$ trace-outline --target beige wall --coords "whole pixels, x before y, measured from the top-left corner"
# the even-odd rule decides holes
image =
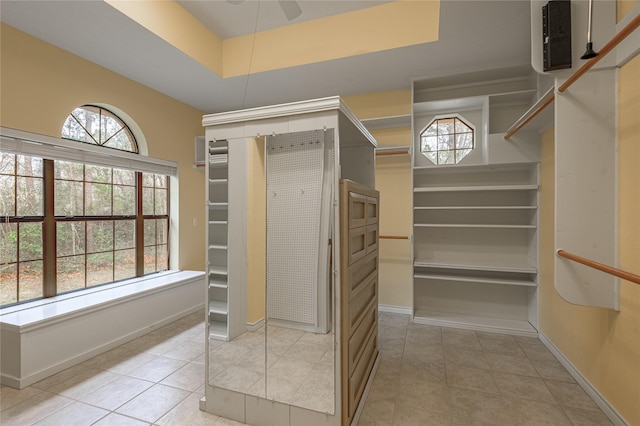
[[[247,302],[247,324],[255,324],[265,318],[266,298],[266,191],[264,138],[249,140],[248,154],[249,174],[248,178],[249,186],[247,207],[248,211],[248,245]]]
[[[380,191],[380,235],[410,236],[412,232],[412,198],[411,157],[407,155],[394,155],[392,156],[377,156],[376,161],[376,189]],[[382,239],[379,245],[380,262],[379,267],[379,304],[411,310],[413,305],[412,246],[410,240],[400,240]],[[409,90],[397,90],[399,91],[382,92],[350,97],[346,97],[345,101],[359,119],[365,119],[397,116],[411,113],[411,94]],[[380,147],[397,146],[412,146],[411,127],[374,130],[372,133]]]
[[[97,103],[116,107],[134,120],[145,136],[149,156],[177,161],[179,165],[179,185],[171,188],[173,201],[179,200],[179,206],[172,205],[172,232],[178,240],[178,244],[172,244],[172,268],[204,270],[204,172],[191,168],[194,161],[193,141],[195,136],[205,134],[201,124],[202,112],[188,106],[110,71],[37,39],[2,23],[0,31],[2,59],[1,63],[0,100],[1,111],[0,122],[2,126],[51,136],[60,137],[64,121],[75,107],[89,103]]]
[[[564,301],[554,289],[554,187],[554,139],[552,128],[543,134],[541,173],[541,241],[540,326],[542,331],[631,425],[640,424],[640,286],[626,281],[621,281],[620,312],[605,309],[572,305]],[[636,57],[620,69],[618,84],[618,152],[619,205],[618,247],[620,267],[640,275],[640,169],[638,165],[640,158],[640,55]]]

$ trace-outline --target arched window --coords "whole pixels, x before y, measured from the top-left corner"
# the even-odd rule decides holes
[[[460,116],[448,116],[434,119],[420,134],[421,146],[421,153],[435,164],[439,165],[446,164],[457,164],[472,151],[475,145],[474,129],[472,125],[467,123]]]
[[[135,167],[118,168],[117,155],[99,156],[100,160],[82,160],[70,150],[56,150],[56,155],[49,158],[23,155],[19,153],[0,152],[0,216],[3,222],[0,232],[0,253],[4,262],[0,266],[1,296],[0,305],[7,305],[81,289],[168,269],[169,201],[169,179],[166,175],[139,171]],[[61,133],[63,138],[116,150],[137,153],[138,149],[134,135],[126,124],[115,114],[101,107],[86,105],[74,109],[65,121]]]

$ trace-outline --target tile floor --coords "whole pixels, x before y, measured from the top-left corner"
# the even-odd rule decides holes
[[[408,316],[382,312],[379,318],[379,344],[381,356],[379,367],[358,425],[451,425],[462,426],[483,425],[562,426],[612,425],[608,419],[539,339],[431,326],[410,323]]]
[[[512,336],[411,324],[408,316],[380,313],[380,365],[358,425],[536,425],[612,425],[606,417],[539,340]],[[107,426],[130,425],[241,425],[236,422],[205,413],[197,408],[204,391],[204,327],[201,313],[196,313],[23,389],[0,388],[0,425],[5,426],[16,425]]]
[[[333,334],[319,334],[282,327],[267,326],[266,352],[264,327],[246,332],[229,342],[210,339],[210,351],[213,362],[209,366],[210,382],[224,388],[262,397],[266,394],[268,398],[321,412],[334,414],[334,359]],[[265,368],[267,372],[265,381]]]

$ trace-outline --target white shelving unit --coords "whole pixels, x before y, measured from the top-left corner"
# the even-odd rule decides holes
[[[537,246],[538,165],[525,163],[487,166],[471,166],[414,168],[414,322],[529,335],[536,334]]]

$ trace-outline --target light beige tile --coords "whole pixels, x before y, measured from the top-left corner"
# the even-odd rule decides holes
[[[450,388],[450,395],[451,399],[453,424],[457,426],[480,425],[518,425],[519,421],[517,414],[503,397],[476,391],[464,389]]]
[[[316,365],[317,363],[300,359],[294,359],[282,358],[268,368],[268,377],[278,376],[290,378],[292,380],[297,380],[301,382],[309,375]]]
[[[182,360],[191,361],[197,358],[203,354],[205,349],[203,342],[196,342],[188,340],[181,342],[179,346],[174,347],[164,352],[162,355],[166,357],[174,358]]]
[[[409,315],[400,314],[384,312],[380,312],[378,318],[378,322],[381,327],[386,327],[405,328],[409,326],[410,320]]]
[[[81,401],[102,408],[112,411],[116,409],[152,386],[153,382],[146,381],[126,376],[122,376],[110,382],[81,398]]]
[[[238,360],[248,355],[254,351],[254,347],[230,343],[224,343],[218,346],[217,346],[211,350],[211,356],[210,360],[217,362],[229,362],[234,363]]]
[[[130,371],[127,375],[133,377],[154,382],[159,382],[187,364],[187,361],[161,356],[160,356]]]
[[[518,344],[513,340],[486,338],[480,337],[479,341],[482,347],[485,352],[489,352],[502,354],[514,356],[520,356],[524,358],[525,354]]]
[[[481,350],[482,348],[474,331],[451,328],[443,328],[442,331],[443,345],[446,347],[461,347],[468,349]]]
[[[2,411],[1,416],[1,422],[2,426],[23,426],[32,424],[72,403],[71,399],[50,393],[46,391],[41,391],[31,397],[24,400]]]
[[[577,408],[563,407],[563,409],[573,425],[576,426],[613,426],[613,424],[604,413],[600,412],[596,412],[589,410],[585,410]]]
[[[383,371],[379,367],[369,391],[368,400],[382,401],[387,402],[395,402],[397,396],[400,388],[400,374],[393,371],[388,373]]]
[[[577,408],[587,410],[599,412],[599,408],[581,387],[581,386],[575,383],[569,383],[560,381],[546,380],[545,383],[559,404],[565,407]]]
[[[335,382],[333,374],[328,374],[327,370],[323,368],[314,368],[307,378],[305,379],[290,400],[290,403],[297,406],[321,412],[330,413],[335,413]]]
[[[316,333],[306,332],[300,337],[299,342],[317,344],[324,345],[328,348],[333,346],[334,337],[333,333]]]
[[[202,395],[194,394],[193,393],[186,398],[157,421],[156,424],[162,426],[182,426],[186,425],[193,426],[202,426],[214,424],[219,418],[218,416],[199,410],[199,401]]]
[[[514,336],[513,336],[509,334],[500,333],[496,333],[480,331],[476,331],[475,333],[479,339],[483,339],[496,340],[506,342],[515,342]]]
[[[513,336],[514,340],[519,343],[526,344],[531,344],[544,345],[540,339],[536,337],[522,336]]]
[[[524,357],[507,355],[487,352],[485,355],[492,370],[509,373],[525,375],[534,377],[538,377],[537,371],[531,363],[528,358]]]
[[[446,378],[445,363],[442,361],[435,361],[431,362],[406,362],[402,364],[400,375],[400,380],[401,384],[412,381],[425,382],[446,385]]]
[[[99,421],[93,424],[92,426],[146,426],[150,425],[150,423],[139,420],[116,413],[111,413],[104,417]]]
[[[147,390],[116,410],[118,413],[148,422],[153,423],[170,411],[180,402],[191,394],[186,391],[167,386],[157,384]]]
[[[88,394],[121,376],[122,375],[108,371],[96,370],[93,372],[89,372],[76,376],[49,389],[50,392],[58,394],[74,399],[79,399]]]
[[[4,386],[0,387],[0,411],[4,410],[25,400],[32,397],[42,390],[32,387],[32,386],[21,389],[16,389]]]
[[[528,344],[520,343],[519,345],[525,353],[528,358],[532,360],[557,360],[553,354],[546,346],[538,344]]]
[[[48,425],[52,426],[67,425],[90,425],[104,417],[109,413],[108,411],[89,405],[78,402],[73,403],[68,405],[50,415],[35,423],[34,426],[44,426]]]
[[[419,324],[410,324],[407,330],[406,338],[407,342],[423,343],[431,345],[432,344],[442,344],[442,331],[440,327],[433,326],[429,325]]]
[[[115,348],[89,359],[80,365],[107,370],[117,364],[128,359],[131,355],[131,349],[126,346],[119,346]]]
[[[365,403],[363,410],[358,423],[358,426],[392,426],[394,415],[396,404],[389,401],[383,401],[371,399],[371,394]]]
[[[240,392],[245,392],[259,380],[263,378],[263,374],[236,366],[230,366],[214,377],[212,383],[219,387]]]
[[[149,353],[141,352],[143,353],[138,353],[131,351],[129,353],[129,357],[121,360],[118,363],[111,365],[106,369],[113,372],[121,374],[126,374],[130,371],[141,366],[142,365],[155,359],[158,356]]]
[[[453,364],[470,367],[485,369],[489,369],[490,367],[486,359],[484,351],[475,349],[469,349],[458,347],[447,346],[444,350],[444,355],[446,364]]]
[[[493,374],[498,388],[503,395],[511,397],[534,400],[553,404],[557,403],[542,379],[535,377],[525,376],[507,373],[495,372]]]
[[[437,384],[426,382],[415,381],[411,382],[402,382],[399,388],[395,404],[408,406],[416,408],[448,414],[450,410],[449,389],[446,385]]]
[[[254,391],[259,390],[266,385],[266,394],[262,393],[266,399],[287,403],[293,399],[297,390],[301,387],[304,379],[291,379],[284,376],[268,376],[266,381],[258,381],[252,388]],[[256,396],[261,396],[261,392],[255,392]]]
[[[530,426],[541,426],[545,425],[552,426],[570,426],[571,423],[563,411],[560,406],[541,402],[519,399],[508,399],[508,402],[517,415],[518,421],[517,425]]]
[[[31,386],[38,389],[46,390],[59,385],[64,382],[80,375],[93,374],[96,372],[101,371],[101,369],[81,363],[46,378],[37,382]]]
[[[454,387],[496,394],[500,393],[490,371],[488,370],[481,369],[452,364],[447,364],[446,368],[447,382],[450,387]]]
[[[540,377],[544,379],[548,379],[562,381],[566,382],[575,383],[575,380],[562,365],[560,362],[554,359],[531,359],[532,366],[534,366]]]
[[[285,352],[282,356],[283,358],[300,360],[309,361],[316,363],[322,358],[327,350],[327,346],[308,343],[298,341],[292,345],[290,349]]]
[[[422,426],[426,425],[433,426],[449,426],[451,422],[449,415],[440,413],[427,411],[412,407],[401,405],[397,405],[394,416],[394,420],[393,424],[399,426]]]
[[[205,365],[191,362],[175,372],[160,382],[162,384],[193,392],[204,384],[205,370]]]

